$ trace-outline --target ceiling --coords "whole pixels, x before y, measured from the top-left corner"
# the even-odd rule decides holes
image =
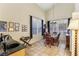
[[[53,3],[37,3],[37,5],[45,11],[49,10],[51,8],[53,8],[51,7],[55,4]]]

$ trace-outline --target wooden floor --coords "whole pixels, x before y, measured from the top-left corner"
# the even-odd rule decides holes
[[[70,56],[70,53],[68,49],[65,49],[66,43],[66,37],[61,35],[59,39],[59,45],[57,46],[51,46],[51,48],[47,46],[45,46],[44,41],[45,43],[45,39],[43,39],[37,42],[32,44],[32,46],[29,46],[24,49],[21,50],[13,54],[10,55],[13,56],[21,56],[19,55],[24,56]]]
[[[27,55],[32,56],[70,56],[70,54],[69,50],[65,49],[65,41],[63,40],[61,40],[59,46],[58,47],[56,46],[52,46],[51,48],[46,46],[45,47],[44,40],[41,40],[35,43],[30,47],[27,47],[26,50],[27,51]]]

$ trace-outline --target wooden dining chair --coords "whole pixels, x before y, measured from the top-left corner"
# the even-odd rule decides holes
[[[54,40],[55,45],[57,45],[58,47],[59,43],[59,42],[60,32]]]
[[[51,45],[55,46],[54,45],[54,39],[55,38],[51,37]]]
[[[45,41],[45,46],[47,46],[51,47],[51,37],[50,36],[46,36]]]
[[[45,33],[44,37],[45,35],[45,46],[47,46],[51,47],[51,37],[49,33]]]

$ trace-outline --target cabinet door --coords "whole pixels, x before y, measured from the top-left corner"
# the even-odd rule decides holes
[[[25,49],[23,49],[21,50],[16,52],[10,55],[11,56],[25,56],[25,51],[26,53]]]

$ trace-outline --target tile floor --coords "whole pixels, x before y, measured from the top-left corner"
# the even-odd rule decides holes
[[[64,42],[66,41],[62,40],[61,39],[59,46],[58,47],[56,46],[52,46],[51,48],[46,46],[45,47],[44,40],[45,39],[41,40],[33,44],[32,45],[31,47],[27,47],[26,50],[28,55],[31,56],[70,56],[70,54],[68,50],[66,49],[65,48],[65,43]]]

